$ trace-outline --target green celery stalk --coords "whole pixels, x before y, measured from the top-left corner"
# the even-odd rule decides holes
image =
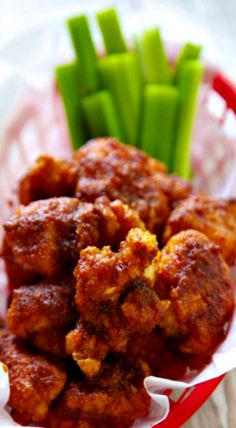
[[[141,61],[144,78],[147,84],[151,84],[155,83],[160,84],[168,84],[170,81],[170,74],[167,57],[159,29],[154,28],[144,31],[142,38],[138,42],[138,50]]]
[[[126,52],[127,50],[125,40],[122,34],[120,23],[116,11],[113,7],[104,11],[97,13],[97,18],[102,34],[106,50],[107,55],[118,53]]]
[[[59,89],[63,103],[64,109],[66,115],[68,128],[72,143],[74,149],[76,149],[86,142],[86,138],[83,127],[83,122],[81,112],[81,104],[79,90],[78,68],[78,64],[75,62],[58,66],[55,70],[56,79],[58,84]]]
[[[68,19],[67,24],[71,38],[77,57],[79,63],[80,71],[80,87],[82,95],[86,95],[96,91],[98,82],[96,65],[97,57],[96,51],[93,43],[91,35],[87,18],[84,16],[79,16]]]
[[[183,63],[179,72],[179,76],[177,84],[180,92],[180,100],[176,133],[176,142],[173,164],[173,172],[188,180],[190,172],[190,158],[191,140],[194,118],[196,110],[197,98],[198,91],[200,84],[203,71],[203,63],[199,60],[185,60]]]
[[[102,88],[109,90],[116,106],[122,128],[122,138],[126,143],[134,145],[137,143],[138,125],[140,104],[141,88],[141,79],[140,70],[138,64],[137,55],[134,53],[125,53],[121,54],[114,54],[101,59],[98,62],[98,69],[101,81]]]
[[[180,70],[182,65],[185,60],[191,60],[198,59],[200,56],[202,50],[202,46],[193,44],[188,42],[184,45],[179,54],[177,58],[173,74],[173,81],[176,83],[178,79]]]
[[[88,96],[82,99],[82,105],[85,118],[88,128],[90,132],[90,137],[94,138],[95,137],[113,136],[114,137],[121,138],[121,131],[116,110],[115,109],[114,103],[110,93],[104,90]]]
[[[170,169],[172,151],[173,147],[177,111],[179,96],[179,92],[177,88],[169,85],[161,85],[153,84],[151,85],[147,85],[144,89],[143,104],[141,124],[141,148],[150,155],[158,159],[167,165],[168,169]]]

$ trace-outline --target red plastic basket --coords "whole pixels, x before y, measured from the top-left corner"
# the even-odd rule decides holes
[[[223,379],[225,375],[221,376],[197,385],[193,388],[187,389],[180,395],[176,401],[170,398],[170,413],[164,421],[155,425],[155,427],[162,428],[179,428],[192,417],[192,416],[203,404],[207,400]],[[226,121],[228,111],[232,110],[236,116],[236,89],[229,80],[228,80],[220,73],[216,73],[213,78],[209,87],[208,95],[210,95],[211,91],[215,91],[225,102],[225,109],[222,110],[222,116],[218,118],[221,125]],[[209,97],[205,97],[204,102],[207,103]]]
[[[16,183],[16,179],[20,176],[39,153],[43,151],[62,157],[66,157],[71,153],[60,104],[53,84],[42,94],[31,90],[24,98],[24,103],[20,102],[9,122],[2,137],[0,149],[0,180],[1,190],[0,201],[1,205],[0,216],[0,225],[6,219],[16,202],[14,194],[14,187]],[[184,424],[200,407],[209,397],[224,377],[224,374],[222,376],[200,384],[192,388],[185,390],[177,400],[174,400],[169,391],[170,401],[170,412],[167,418],[162,422],[154,426],[160,428],[177,428]],[[224,102],[224,108],[221,116],[214,119],[218,126],[222,126],[227,117],[228,112],[231,111],[236,115],[236,90],[233,86],[225,77],[218,73],[210,71],[207,75],[206,80],[207,84],[203,102],[207,105],[208,97],[214,92],[218,94]],[[0,271],[3,262],[0,259]],[[10,193],[13,196],[9,199]]]

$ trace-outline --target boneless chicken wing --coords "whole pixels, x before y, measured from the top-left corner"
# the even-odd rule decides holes
[[[10,382],[10,396],[8,404],[14,410],[16,410],[18,414],[22,414],[22,418],[28,422],[39,422],[44,420],[48,413],[50,404],[60,393],[63,389],[66,381],[66,374],[64,370],[52,363],[45,357],[32,354],[27,351],[24,346],[20,345],[15,337],[5,332],[1,332],[0,337],[0,360],[8,367]]]
[[[61,428],[65,427],[74,428],[78,428],[78,420],[87,421],[89,427],[98,427],[107,428],[111,427],[118,428],[128,428],[136,418],[146,416],[148,412],[150,403],[150,398],[142,385],[144,377],[150,374],[148,367],[142,361],[138,361],[134,364],[130,364],[127,360],[124,359],[118,360],[104,367],[103,370],[96,379],[85,387],[84,385],[80,384],[71,383],[61,399],[57,401],[51,414],[49,428]]]
[[[157,242],[155,236],[146,231],[137,228],[131,230],[128,234],[125,241],[122,242],[118,252],[113,252],[110,247],[103,247],[101,250],[95,247],[89,247],[81,252],[79,261],[74,273],[77,283],[76,304],[81,313],[86,319],[86,309],[84,305],[86,301],[92,300],[95,304],[105,302],[116,302],[127,285],[133,280],[141,276],[145,269],[153,259],[157,252]]]
[[[67,335],[67,351],[72,354],[82,369],[85,368],[88,373],[84,360],[92,358],[96,360],[96,368],[100,369],[100,361],[106,354],[109,349],[114,352],[125,352],[128,340],[133,331],[151,331],[160,319],[162,309],[159,303],[156,293],[150,286],[143,276],[145,271],[157,253],[157,242],[155,236],[146,231],[139,229],[132,229],[121,244],[118,252],[114,252],[108,247],[104,247],[100,250],[94,247],[89,247],[81,252],[81,256],[74,273],[77,283],[76,302],[81,318],[81,322],[89,323],[100,332],[101,339],[104,343],[103,352],[98,357],[94,351],[96,347],[96,342],[92,333],[81,335],[81,326]],[[86,351],[81,353],[81,346]]]
[[[4,225],[5,232],[3,248],[3,253],[8,273],[13,286],[26,282],[32,282],[36,275],[51,277],[71,270],[78,261],[80,250],[90,245],[102,246],[109,243],[114,247],[118,246],[120,242],[131,228],[136,227],[145,228],[138,215],[126,205],[119,201],[110,202],[107,198],[100,198],[93,203],[85,203],[73,198],[62,197],[38,201],[32,203],[25,207],[21,206],[11,218]]]
[[[97,197],[106,195],[111,200],[119,199],[137,211],[149,230],[158,233],[162,230],[169,213],[168,197],[163,193],[152,179],[155,173],[165,171],[164,165],[131,146],[125,145],[114,139],[110,138],[93,140],[77,151],[74,155],[73,162],[77,170],[77,180],[76,195],[79,199],[87,201],[94,201]]]
[[[17,209],[15,214],[5,223],[4,227],[5,233],[3,251],[10,278],[12,266],[10,257],[8,255],[10,250],[13,255],[15,261],[20,268],[26,272],[37,274],[51,277],[60,273],[66,270],[78,260],[78,252],[76,238],[76,231],[77,223],[81,210],[90,208],[86,205],[79,208],[79,200],[70,198],[54,198],[41,201],[36,201],[25,207],[21,206]]]
[[[190,229],[195,229],[205,234],[210,239],[220,247],[223,256],[229,265],[233,265],[236,257],[236,201],[225,201],[227,200],[214,199],[202,194],[194,194],[180,203],[175,210],[172,211],[168,220],[164,235],[164,242],[167,242],[171,236],[183,230]]]
[[[34,285],[23,286],[13,291],[13,295],[7,317],[8,327],[12,333],[21,338],[26,338],[34,333],[49,329],[52,330],[65,330],[72,325],[77,316],[74,303],[75,286],[73,278],[68,277],[63,279],[54,280],[54,282],[47,280],[42,281]]]
[[[53,197],[66,196],[73,196],[76,184],[76,172],[74,167],[68,162],[50,156],[45,154],[38,158],[33,166],[21,180],[19,186],[19,198],[21,204],[26,205],[34,201]]]
[[[183,353],[210,357],[225,335],[225,328],[231,317],[234,306],[233,287],[229,269],[221,255],[219,247],[214,244],[203,234],[194,230],[188,230],[179,233],[171,238],[163,249],[159,258],[156,288],[165,309],[165,314],[160,324],[166,336],[175,337],[180,341],[179,348]]]

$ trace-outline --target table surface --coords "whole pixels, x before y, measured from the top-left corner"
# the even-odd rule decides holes
[[[183,428],[236,428],[236,405],[235,407],[236,400],[236,369],[229,374],[228,373],[224,379],[209,399],[191,419],[190,421],[185,424]]]

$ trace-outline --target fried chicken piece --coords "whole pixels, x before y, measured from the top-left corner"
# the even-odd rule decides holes
[[[174,211],[172,211],[168,220],[164,235],[164,242],[167,242],[171,236],[183,230],[190,229],[194,229],[205,234],[211,240],[215,243],[220,246],[223,257],[229,265],[233,265],[236,258],[236,201],[230,201],[215,199],[209,197],[202,194],[196,194],[191,196],[178,205]]]
[[[78,261],[80,250],[90,245],[102,246],[109,243],[115,248],[119,245],[120,241],[125,238],[128,231],[134,227],[145,228],[138,215],[126,205],[119,201],[110,202],[107,198],[99,198],[94,204],[81,202],[74,198],[62,197],[33,202],[26,207],[21,206],[11,218],[4,224],[5,234],[3,252],[7,268],[13,288],[23,283],[30,283],[39,275],[51,277],[72,269]]]
[[[27,286],[23,286],[14,290],[11,304],[7,316],[8,327],[12,333],[21,338],[26,338],[32,334],[47,329],[53,330],[53,329],[65,331],[72,326],[78,316],[76,310],[74,303],[75,287],[75,282],[73,276],[52,281],[46,280],[35,285]]]
[[[168,198],[170,209],[173,210],[180,202],[184,200],[192,194],[196,193],[193,188],[192,183],[185,181],[181,178],[177,176],[163,173],[156,173],[153,179],[158,189],[162,191]]]
[[[78,420],[88,421],[89,426],[109,428],[110,426],[117,428],[126,428],[130,427],[135,419],[140,417],[144,417],[148,414],[150,402],[150,398],[147,394],[142,384],[144,377],[150,374],[148,367],[139,360],[136,364],[130,365],[125,359],[106,366],[103,371],[95,381],[86,387],[81,384],[71,383],[62,398],[54,405],[54,410],[51,414],[49,425],[50,428],[62,428],[65,426],[71,428],[78,428]]]
[[[81,330],[81,325],[67,336],[67,352],[73,355],[83,371],[88,372],[85,364],[87,359],[96,359],[95,366],[98,372],[101,366],[100,362],[106,355],[109,350],[116,352],[125,352],[128,341],[133,331],[150,331],[158,322],[161,317],[161,308],[158,304],[158,299],[155,291],[150,288],[143,278],[144,271],[157,254],[157,242],[155,236],[146,231],[139,229],[132,229],[128,234],[125,241],[120,244],[119,252],[115,253],[108,246],[100,250],[95,247],[89,247],[82,251],[80,259],[74,273],[76,280],[76,302],[80,315],[83,327]],[[84,332],[86,322],[100,330],[100,338]],[[100,354],[99,342],[103,348]],[[99,355],[95,354],[98,349]]]
[[[162,333],[159,329],[154,329],[149,333],[136,332],[132,335],[128,344],[126,354],[127,359],[132,362],[140,359],[146,363],[150,368],[152,376],[162,377],[170,379],[181,379],[186,372],[188,364],[183,356],[175,349],[171,343],[165,339]]]
[[[33,201],[55,197],[64,196],[68,196],[72,197],[74,195],[76,184],[76,170],[71,164],[63,160],[57,159],[46,154],[44,154],[38,158],[33,166],[21,180],[19,184],[19,194],[20,204],[27,205]]]
[[[81,251],[80,255],[80,259],[74,272],[77,284],[76,302],[79,310],[86,320],[86,310],[84,298],[85,295],[85,300],[92,300],[96,305],[96,302],[116,302],[127,285],[133,280],[141,276],[143,272],[153,259],[157,253],[157,241],[155,236],[146,231],[136,228],[129,231],[125,241],[121,242],[119,250],[116,254],[107,246],[102,248],[101,250],[95,247],[89,247]]]
[[[169,214],[168,197],[160,190],[152,179],[156,172],[165,172],[164,165],[135,148],[121,143],[113,138],[92,140],[76,152],[75,152],[73,160],[74,165],[77,169],[77,179],[76,196],[81,200],[90,202],[95,200],[97,197],[106,195],[111,200],[118,199],[137,211],[148,229],[158,235],[162,230]]]
[[[46,357],[34,355],[28,352],[23,346],[19,344],[14,336],[5,331],[0,334],[0,360],[7,365],[9,371],[10,385],[10,396],[8,404],[19,414],[22,414],[25,420],[28,419],[28,422],[39,422],[44,420],[48,413],[49,407],[51,403],[60,393],[63,389],[66,381],[66,374],[64,370],[55,364],[51,363]]]
[[[78,260],[79,255],[77,247],[76,234],[76,230],[78,219],[80,212],[91,208],[84,204],[81,205],[77,199],[67,198],[54,198],[41,201],[37,201],[32,203],[26,207],[21,206],[17,209],[15,214],[4,224],[5,234],[5,245],[10,248],[17,263],[24,271],[51,277],[60,273]],[[3,247],[3,254],[9,270],[11,269],[11,263]]]
[[[108,345],[104,339],[101,334],[95,333],[92,328],[85,325],[79,322],[74,330],[69,333],[66,338],[66,347],[67,353],[72,355],[73,359],[76,361],[80,368],[87,376],[92,377],[96,375],[99,371],[101,367],[101,362],[107,354],[109,349]]]
[[[112,249],[117,250],[121,241],[125,240],[127,233],[134,228],[146,229],[138,214],[127,205],[118,200],[111,201],[106,197],[97,198],[94,203],[86,203],[91,208],[80,215],[76,231],[77,239],[80,251],[90,245],[96,246],[101,249],[105,245],[109,245]],[[83,201],[80,205],[86,205]]]
[[[121,306],[122,311],[125,317],[128,324],[133,330],[144,331],[147,333],[153,330],[163,316],[162,309],[159,302],[159,299],[155,291],[142,281],[138,280],[134,284],[134,289],[130,291]]]
[[[171,238],[163,249],[159,257],[156,286],[157,292],[162,300],[165,315],[159,325],[167,336],[172,336],[179,339],[179,349],[184,353],[210,357],[225,335],[225,328],[231,318],[234,306],[233,287],[229,269],[221,255],[219,247],[214,244],[203,234],[194,230],[188,230],[179,233]]]
[[[30,336],[27,340],[31,347],[34,351],[38,351],[41,353],[59,357],[63,359],[67,359],[67,355],[65,347],[65,343],[66,335],[68,331],[68,328],[64,329],[58,328],[53,328],[49,329],[46,329],[38,331]]]

